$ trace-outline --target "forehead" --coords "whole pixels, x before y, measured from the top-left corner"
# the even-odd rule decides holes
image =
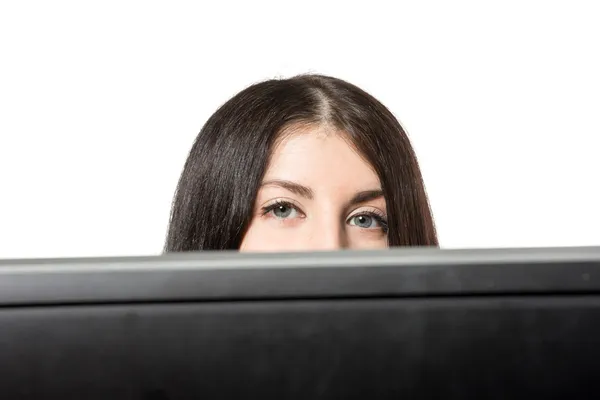
[[[348,189],[363,190],[367,186],[371,189],[380,188],[380,183],[377,175],[371,166],[349,142],[345,133],[320,127],[298,129],[284,136],[274,148],[264,179],[275,179],[290,180],[302,184],[315,187],[324,186],[333,187],[339,189]]]

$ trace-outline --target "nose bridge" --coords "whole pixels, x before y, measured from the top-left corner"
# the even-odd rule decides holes
[[[317,250],[337,250],[346,248],[348,246],[345,229],[335,218],[326,218],[317,223],[313,232],[311,243],[311,247]]]

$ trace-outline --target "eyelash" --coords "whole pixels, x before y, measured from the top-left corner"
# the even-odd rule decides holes
[[[282,200],[277,200],[277,201],[269,205],[262,208],[262,216],[266,216],[265,215],[279,207],[286,207],[291,208],[295,210],[301,214],[304,215],[299,209],[296,205],[290,202]]]
[[[382,230],[386,233],[388,232],[388,224],[386,216],[380,210],[374,209],[369,210],[361,212],[354,215],[347,220],[349,220],[358,216],[368,216],[375,219],[381,226]],[[299,209],[296,205],[290,202],[282,200],[277,200],[277,201],[261,209],[261,215],[265,216],[272,211],[279,207],[286,207],[291,208],[295,210],[300,214],[305,215]]]
[[[380,225],[383,231],[386,233],[388,232],[388,224],[387,219],[384,213],[379,210],[375,209],[371,209],[371,210],[361,212],[353,215],[351,218],[354,218],[358,216],[368,216],[375,219]]]

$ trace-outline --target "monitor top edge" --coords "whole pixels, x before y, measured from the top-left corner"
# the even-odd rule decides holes
[[[370,267],[436,265],[479,264],[554,263],[569,262],[600,262],[600,247],[593,247],[482,249],[399,248],[375,251],[354,251],[287,253],[242,253],[231,251],[194,252],[135,257],[118,257],[31,259],[0,260],[0,273],[14,272],[75,271],[98,271],[113,270],[117,271],[138,270],[162,270],[166,269],[179,270],[193,269],[204,270],[218,269],[277,268],[281,269],[323,267]]]

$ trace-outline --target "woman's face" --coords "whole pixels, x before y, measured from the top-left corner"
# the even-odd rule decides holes
[[[367,162],[347,143],[341,135],[317,128],[300,131],[288,136],[276,146],[256,199],[253,218],[239,251],[305,251],[352,249],[375,249],[387,247],[387,221],[386,204],[378,177]]]

